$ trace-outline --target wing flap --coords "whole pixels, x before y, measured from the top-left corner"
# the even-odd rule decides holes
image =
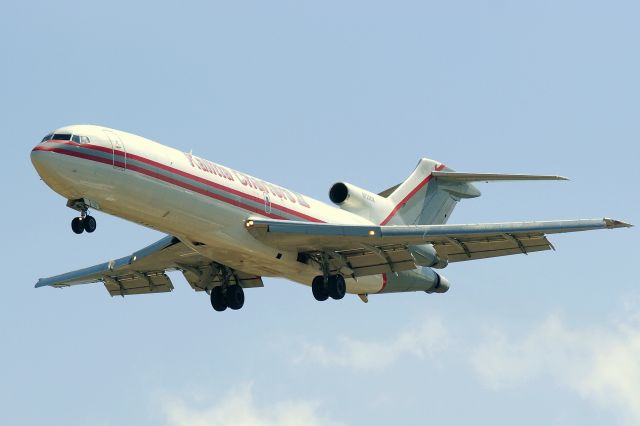
[[[454,239],[450,241],[442,241],[433,245],[441,258],[445,259],[449,262],[456,262],[479,259],[518,254],[525,254],[552,249],[554,248],[545,236],[533,236],[529,237],[521,236],[518,237],[506,234],[483,240],[465,241]]]
[[[379,247],[367,245],[355,250],[340,250],[335,252],[342,258],[337,260],[343,260],[347,267],[353,271],[353,275],[358,276],[366,276],[384,273],[397,272],[415,269],[416,267],[414,258],[405,246],[387,246]],[[338,261],[335,270],[339,270],[342,265]]]
[[[156,271],[158,272],[144,274],[140,273],[127,275],[119,277],[114,277],[106,275],[102,277],[105,287],[111,296],[121,296],[139,294],[170,292],[174,288],[170,279],[164,272]]]

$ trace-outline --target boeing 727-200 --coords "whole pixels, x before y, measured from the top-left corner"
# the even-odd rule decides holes
[[[472,182],[516,180],[565,180],[560,176],[456,172],[437,161],[421,159],[412,174],[402,183],[377,194],[345,182],[336,183],[330,188],[329,198],[337,207],[331,206],[299,193],[204,159],[126,132],[90,125],[75,125],[58,129],[44,137],[31,153],[31,161],[44,182],[68,201],[66,205],[80,212],[71,222],[72,231],[78,234],[96,231],[96,222],[89,209],[102,211],[166,233],[166,237],[128,256],[83,269],[39,280],[35,287],[59,287],[102,282],[111,296],[169,292],[174,288],[166,271],[180,271],[194,290],[208,293],[214,310],[239,309],[244,305],[244,289],[263,286],[262,277],[282,277],[309,286],[316,300],[341,299],[348,293],[357,295],[366,302],[370,294],[400,292],[445,293],[450,283],[438,271],[450,263],[552,249],[547,234],[632,226],[612,219],[569,220],[450,225],[446,223],[458,201],[481,195]]]

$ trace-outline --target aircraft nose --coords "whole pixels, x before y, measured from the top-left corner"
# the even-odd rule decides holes
[[[38,145],[32,149],[30,156],[31,161],[34,167],[42,177],[42,172],[48,162],[46,158],[46,152],[44,152],[39,149],[39,145]]]
[[[41,145],[38,145],[33,148],[30,154],[30,158],[33,165],[40,177],[46,182],[51,179],[55,178],[60,174],[57,167],[56,154],[45,147]]]
[[[49,145],[38,145],[31,150],[30,157],[31,161],[40,178],[50,187],[67,198],[75,196],[73,192],[74,188],[74,182],[70,174],[70,170],[61,161],[60,154],[56,153],[55,148]]]

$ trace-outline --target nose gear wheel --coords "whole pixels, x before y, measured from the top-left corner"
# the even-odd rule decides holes
[[[96,219],[88,214],[88,206],[81,200],[70,200],[66,205],[76,210],[80,211],[80,216],[73,219],[71,223],[71,227],[73,232],[77,234],[82,234],[85,230],[87,233],[91,233],[95,231],[97,227]]]

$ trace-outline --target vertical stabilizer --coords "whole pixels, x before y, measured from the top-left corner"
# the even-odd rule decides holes
[[[383,225],[443,224],[447,222],[456,204],[460,199],[477,197],[481,194],[473,185],[467,182],[441,182],[431,173],[441,171],[452,171],[443,164],[423,157],[418,164],[414,172],[387,197],[394,207],[381,223]]]

